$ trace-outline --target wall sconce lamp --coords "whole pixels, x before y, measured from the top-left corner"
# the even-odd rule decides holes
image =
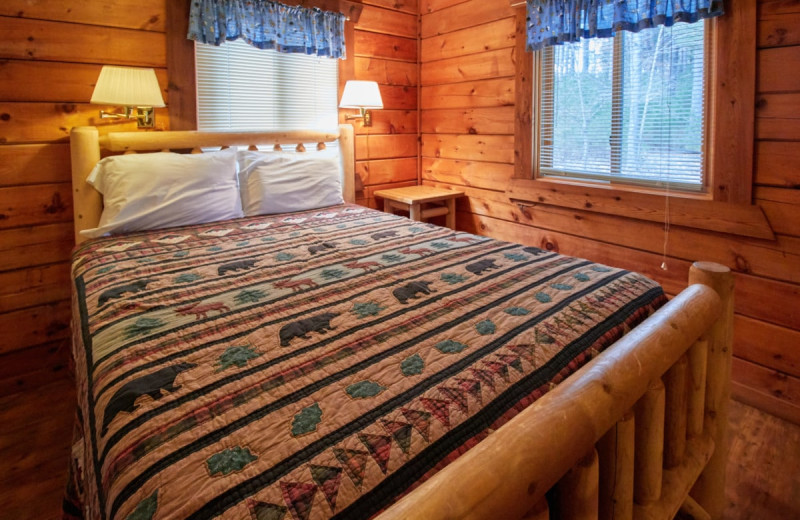
[[[94,104],[117,105],[124,107],[124,113],[118,113],[100,112],[101,119],[111,118],[136,119],[139,128],[154,128],[155,114],[154,107],[164,107],[165,105],[154,69],[111,66],[103,66],[94,89],[90,102]]]
[[[355,81],[351,80],[346,82],[339,107],[342,108],[356,108],[360,110],[360,115],[346,115],[345,120],[363,119],[363,126],[367,127],[372,126],[372,119],[370,109],[383,109],[383,104],[379,88],[377,83],[373,81]]]

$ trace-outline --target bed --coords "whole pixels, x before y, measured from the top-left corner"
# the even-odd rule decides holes
[[[695,264],[690,288],[668,302],[659,286],[641,275],[524,245],[502,242],[385,214],[353,204],[353,129],[345,124],[334,132],[242,133],[159,132],[99,134],[94,127],[73,128],[71,139],[77,248],[73,255],[73,344],[79,405],[66,515],[94,518],[398,518],[672,518],[679,509],[700,518],[721,513],[731,326],[731,276],[722,265]],[[79,232],[98,226],[103,201],[85,179],[103,153],[173,150],[201,152],[209,147],[297,145],[299,153],[317,153],[299,144],[339,140],[344,205],[123,234],[87,241]]]

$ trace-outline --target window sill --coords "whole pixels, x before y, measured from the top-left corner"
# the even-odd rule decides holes
[[[623,189],[612,186],[593,186],[569,183],[560,180],[513,178],[506,192],[512,202],[525,206],[544,204],[656,222],[664,222],[665,198],[663,194],[648,193],[647,190]],[[669,220],[671,224],[692,228],[770,240],[775,240],[775,236],[764,213],[759,206],[709,200],[707,196],[681,193],[677,196],[674,192],[669,199]]]

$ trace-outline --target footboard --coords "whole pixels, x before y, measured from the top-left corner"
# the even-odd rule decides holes
[[[568,379],[379,516],[379,520],[507,519],[532,518],[672,519],[680,509],[693,518],[720,518],[724,503],[723,487],[727,448],[726,429],[732,343],[733,277],[725,266],[699,262],[690,269],[690,287]]]

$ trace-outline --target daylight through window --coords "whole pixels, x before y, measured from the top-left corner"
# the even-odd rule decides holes
[[[538,143],[538,177],[556,176],[601,182],[637,184],[701,192],[709,182],[705,178],[706,82],[705,62],[707,54],[704,22],[690,24],[679,23],[671,27],[661,26],[636,33],[620,31],[616,37],[584,39],[579,42],[548,47],[538,53],[540,71],[538,124],[535,139]]]

